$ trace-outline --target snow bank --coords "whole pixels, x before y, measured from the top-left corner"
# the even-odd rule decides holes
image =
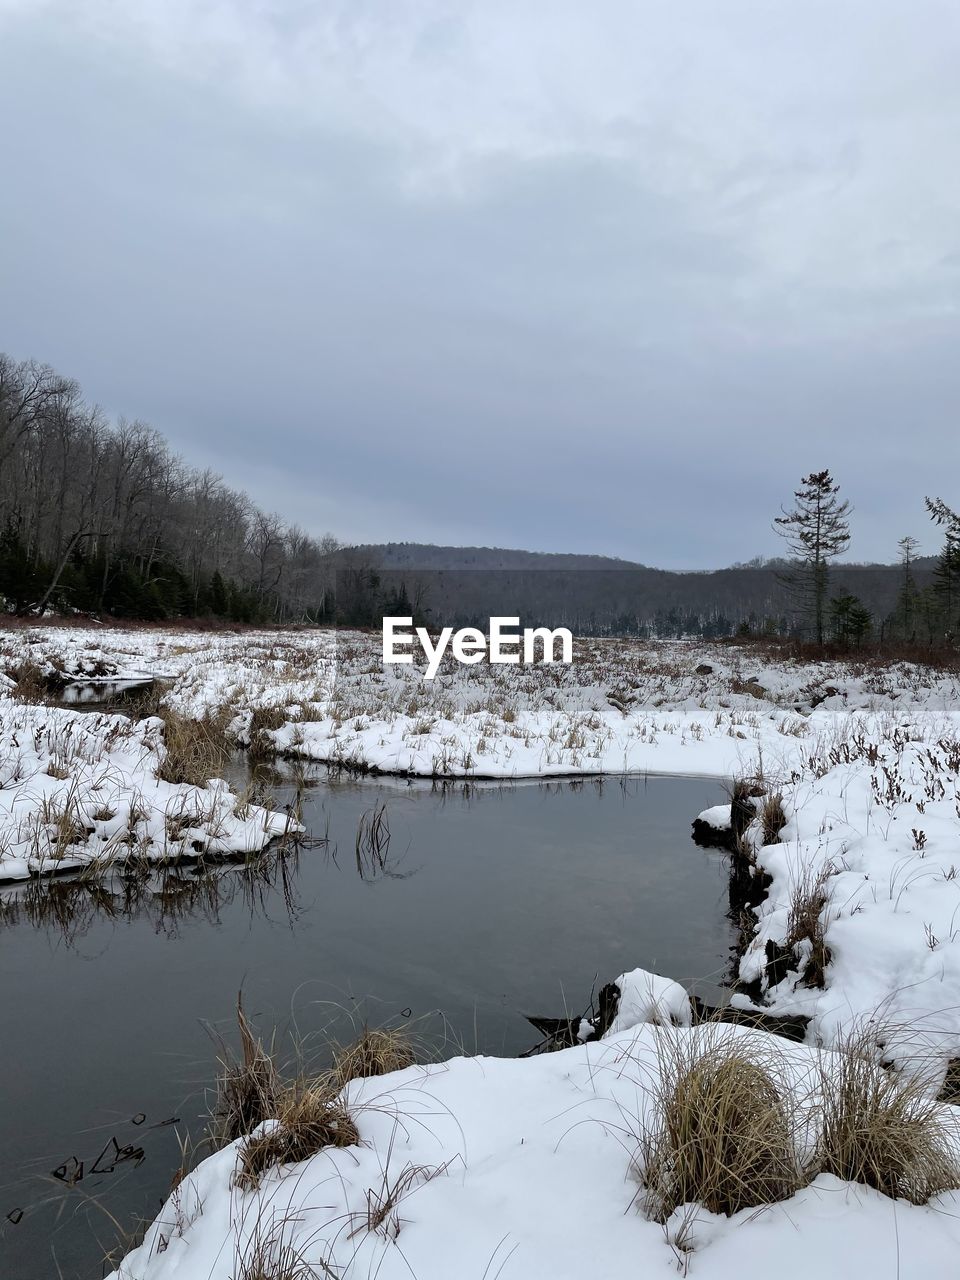
[[[433,1280],[501,1275],[506,1280],[579,1280],[590,1277],[677,1276],[679,1266],[709,1280],[809,1280],[809,1276],[899,1276],[901,1280],[938,1280],[954,1276],[960,1241],[960,1193],[920,1208],[823,1175],[787,1202],[723,1219],[701,1210],[679,1244],[680,1214],[664,1228],[646,1218],[639,1207],[635,1166],[640,1132],[649,1122],[657,1035],[686,1036],[698,1032],[645,1026],[600,1042],[524,1060],[466,1058],[350,1084],[347,1095],[361,1143],[270,1172],[255,1192],[235,1186],[236,1144],[207,1159],[172,1195],[143,1241],[114,1274],[115,1280],[232,1280],[260,1247],[274,1256],[286,1245],[323,1275]],[[403,1188],[380,1227],[371,1224],[368,1214],[389,1189]],[[815,1052],[802,1046],[784,1046],[800,1073],[809,1069]],[[757,1034],[730,1027],[729,1035]]]
[[[279,752],[303,759],[388,772],[428,776],[509,778],[631,772],[679,773],[723,777],[755,767],[758,752],[772,770],[788,774],[826,737],[861,717],[869,733],[892,714],[908,721],[941,719],[960,727],[956,681],[904,663],[879,670],[866,664],[767,662],[761,672],[751,650],[680,642],[577,641],[574,664],[522,667],[445,665],[437,679],[427,682],[418,666],[383,666],[379,636],[342,631],[212,633],[43,628],[0,634],[0,653],[12,665],[27,660],[45,669],[135,678],[148,672],[170,682],[165,703],[188,716],[229,708],[242,735],[253,711],[270,710],[277,725],[264,733]]]
[[[773,881],[758,911],[759,924],[739,967],[742,979],[759,984],[767,1012],[809,1015],[813,1040],[833,1045],[854,1026],[872,1021],[883,1057],[904,1067],[931,1072],[938,1085],[947,1060],[960,1054],[960,741],[935,722],[906,728],[893,724],[869,736],[855,725],[847,736],[824,744],[797,773],[783,793],[789,821],[778,843],[756,849],[757,862]],[[812,899],[820,907],[813,912],[822,939],[800,938],[795,945],[795,964],[784,978],[767,968],[767,942],[783,945],[790,939],[791,909]],[[823,989],[810,985],[809,961],[815,940],[829,950]]]
[[[720,832],[729,830],[731,826],[731,804],[722,804],[703,810],[696,819],[713,830]]]
[[[285,816],[251,804],[241,804],[224,780],[212,779],[203,787],[170,784],[157,777],[164,757],[163,722],[153,717],[136,724],[123,717],[17,703],[0,689],[0,882],[97,865],[102,867],[131,858],[151,862],[184,857],[243,855],[263,848],[270,840],[297,826]]]
[[[692,1020],[692,1010],[688,993],[678,982],[639,968],[619,976],[614,982],[621,992],[615,1017],[607,1034],[607,1038],[645,1023],[664,1025],[689,1026]]]

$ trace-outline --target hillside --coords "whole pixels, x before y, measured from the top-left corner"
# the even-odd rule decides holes
[[[493,614],[521,616],[526,622],[568,626],[580,632],[609,632],[671,635],[695,632],[707,635],[729,635],[745,622],[755,626],[770,621],[779,626],[794,620],[798,607],[782,577],[782,563],[704,571],[668,571],[606,556],[542,553],[506,548],[433,546],[425,543],[363,545],[338,554],[342,565],[375,565],[385,595],[410,602],[433,623],[457,625],[480,623]],[[857,596],[880,624],[894,612],[903,574],[897,565],[838,564],[831,572],[831,594]],[[917,561],[913,572],[919,588],[929,583],[932,561]]]

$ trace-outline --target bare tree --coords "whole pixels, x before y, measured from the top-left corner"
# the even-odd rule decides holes
[[[77,385],[34,361],[17,362],[0,353],[0,601],[27,610],[82,600],[85,609],[109,608],[118,591],[126,611],[151,603],[172,614],[215,609],[237,609],[239,617],[312,619],[327,609],[334,569],[330,558],[338,543],[328,534],[319,539],[256,507],[245,494],[230,489],[215,472],[194,470],[171,452],[162,436],[141,421],[108,423],[97,407],[85,405]]]

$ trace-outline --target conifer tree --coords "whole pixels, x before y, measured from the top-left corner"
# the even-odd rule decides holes
[[[794,568],[784,577],[798,596],[817,643],[823,645],[824,637],[830,561],[846,549],[850,540],[848,517],[850,502],[838,500],[839,485],[835,484],[828,469],[805,476],[794,494],[796,507],[776,518],[774,527],[785,539],[795,562]]]

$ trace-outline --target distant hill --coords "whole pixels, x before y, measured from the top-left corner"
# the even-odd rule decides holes
[[[645,569],[644,565],[614,557],[568,553],[545,553],[516,549],[470,546],[464,547],[405,542],[382,544],[367,544],[348,549],[360,555],[365,555],[385,569],[403,569],[408,568],[426,570],[479,569],[487,570],[524,569],[544,570],[549,569]]]
[[[563,553],[539,553],[507,548],[434,546],[430,544],[398,543],[354,547],[337,554],[342,566],[367,565],[377,570],[384,593],[417,606],[432,624],[481,626],[493,614],[520,616],[524,624],[565,625],[585,635],[610,633],[674,635],[693,633],[716,636],[732,634],[743,623],[788,626],[797,617],[797,604],[782,579],[783,562],[761,562],[713,571],[667,571],[612,557]],[[831,594],[855,594],[881,623],[894,611],[902,578],[898,565],[842,564],[831,569]],[[915,578],[919,587],[930,581],[931,559],[916,562]]]

